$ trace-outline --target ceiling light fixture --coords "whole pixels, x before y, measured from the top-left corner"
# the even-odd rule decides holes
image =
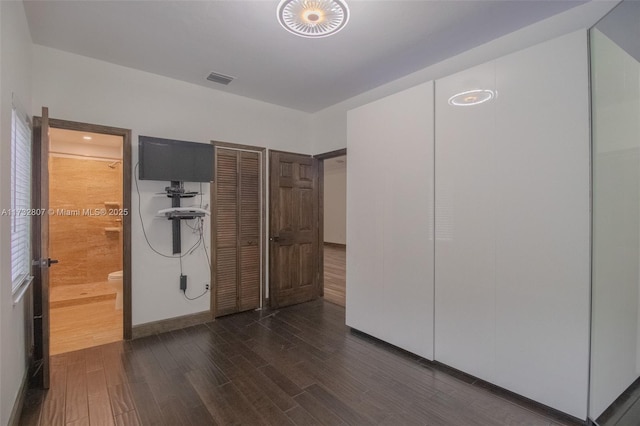
[[[491,90],[485,89],[476,89],[462,92],[454,95],[449,98],[448,103],[453,106],[471,106],[478,105],[491,100],[496,96],[495,92]]]
[[[349,19],[349,9],[344,0],[281,0],[277,9],[277,17],[280,24],[288,31],[299,36],[309,38],[318,38],[330,36],[342,30],[346,25]]]
[[[92,137],[87,135],[86,135],[82,137],[84,138],[82,139],[87,140],[92,140]]]

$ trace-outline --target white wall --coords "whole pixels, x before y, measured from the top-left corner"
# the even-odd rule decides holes
[[[24,108],[29,108],[31,101],[31,52],[32,46],[22,2],[4,2],[0,3],[0,29],[1,33],[0,64],[0,180],[0,205],[3,210],[11,208],[10,195],[10,181],[12,92],[16,94],[17,98]],[[0,424],[7,424],[26,370],[24,315],[25,308],[22,302],[13,307],[11,289],[10,254],[10,224],[8,216],[0,216],[0,305]]]
[[[585,29],[503,57],[491,62],[436,81],[436,190],[435,337],[435,359],[579,418],[586,419],[589,359],[590,270],[590,159],[587,38]],[[473,106],[452,106],[447,102],[452,95],[477,88],[494,90],[497,94],[494,100]]]
[[[504,36],[480,46],[401,78],[317,112],[311,116],[313,153],[321,153],[343,148],[347,146],[347,111],[422,83],[440,78],[499,57],[582,28],[589,28],[617,4],[617,1],[591,1]]]
[[[433,359],[433,213],[434,209],[433,180],[433,82],[428,82],[353,110],[348,113],[347,229],[346,324],[428,359]]]
[[[33,67],[33,112],[38,115],[41,106],[47,106],[52,118],[99,124],[132,129],[133,135],[133,165],[137,162],[137,135],[145,135],[206,143],[213,140],[261,146],[269,148],[304,153],[313,153],[310,143],[306,138],[309,132],[309,115],[296,111],[155,75],[40,46],[34,46]],[[134,325],[199,312],[209,309],[209,296],[193,301],[187,301],[178,290],[179,264],[177,259],[166,259],[155,254],[149,249],[142,233],[138,210],[142,214],[149,239],[154,247],[167,254],[171,253],[171,228],[168,220],[153,218],[157,210],[171,206],[168,198],[156,195],[169,183],[150,181],[140,181],[140,210],[135,184],[132,190],[132,256],[133,264],[132,295]],[[189,277],[188,295],[198,295],[209,280],[209,272],[204,254],[201,250],[183,259],[184,271]],[[183,248],[190,247],[196,237],[183,227]],[[209,188],[205,183],[205,204],[209,203]],[[190,184],[189,188],[198,190],[198,184]],[[207,222],[206,233],[208,242],[209,226]],[[191,205],[188,200],[182,205]]]
[[[596,419],[640,374],[638,364],[640,327],[638,323],[640,277],[638,269],[640,250],[640,63],[600,31],[593,29],[591,39],[592,58],[593,164],[593,278],[592,347],[590,415]]]
[[[346,167],[330,168],[325,168],[324,176],[324,242],[329,242],[341,244],[346,244]]]

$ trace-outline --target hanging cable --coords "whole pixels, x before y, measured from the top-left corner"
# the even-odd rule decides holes
[[[137,171],[139,166],[139,162],[135,164],[134,173],[134,180],[138,197],[138,213],[141,224],[142,231],[146,242],[150,249],[157,254],[163,257],[175,259],[176,258],[181,258],[187,255],[182,253],[178,255],[168,255],[161,252],[154,248],[150,242],[146,233],[144,222],[141,211],[141,198],[138,184]],[[195,247],[200,244],[200,239],[186,252],[189,253]]]
[[[142,231],[147,244],[152,251],[161,256],[167,258],[173,258],[180,257],[182,256],[168,255],[160,252],[153,247],[150,242],[146,233],[143,219],[141,211],[141,198],[138,183],[138,175],[137,171],[139,166],[139,161],[134,168],[134,174],[135,178],[134,179],[137,193],[138,197],[138,213],[141,224]]]
[[[183,294],[186,299],[192,301],[200,298],[207,294],[207,292],[210,290],[206,289],[203,293],[198,296],[191,298],[186,295],[186,291],[183,291]]]

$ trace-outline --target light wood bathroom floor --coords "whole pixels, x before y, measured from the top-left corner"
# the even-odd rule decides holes
[[[105,282],[88,284],[60,286],[52,287],[50,294],[50,354],[54,355],[122,340],[123,328],[123,311],[115,309],[116,291]]]

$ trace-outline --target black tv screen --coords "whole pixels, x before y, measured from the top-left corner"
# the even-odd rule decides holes
[[[211,182],[214,178],[214,147],[208,144],[165,139],[145,136],[139,136],[139,180],[146,180],[196,182]]]

